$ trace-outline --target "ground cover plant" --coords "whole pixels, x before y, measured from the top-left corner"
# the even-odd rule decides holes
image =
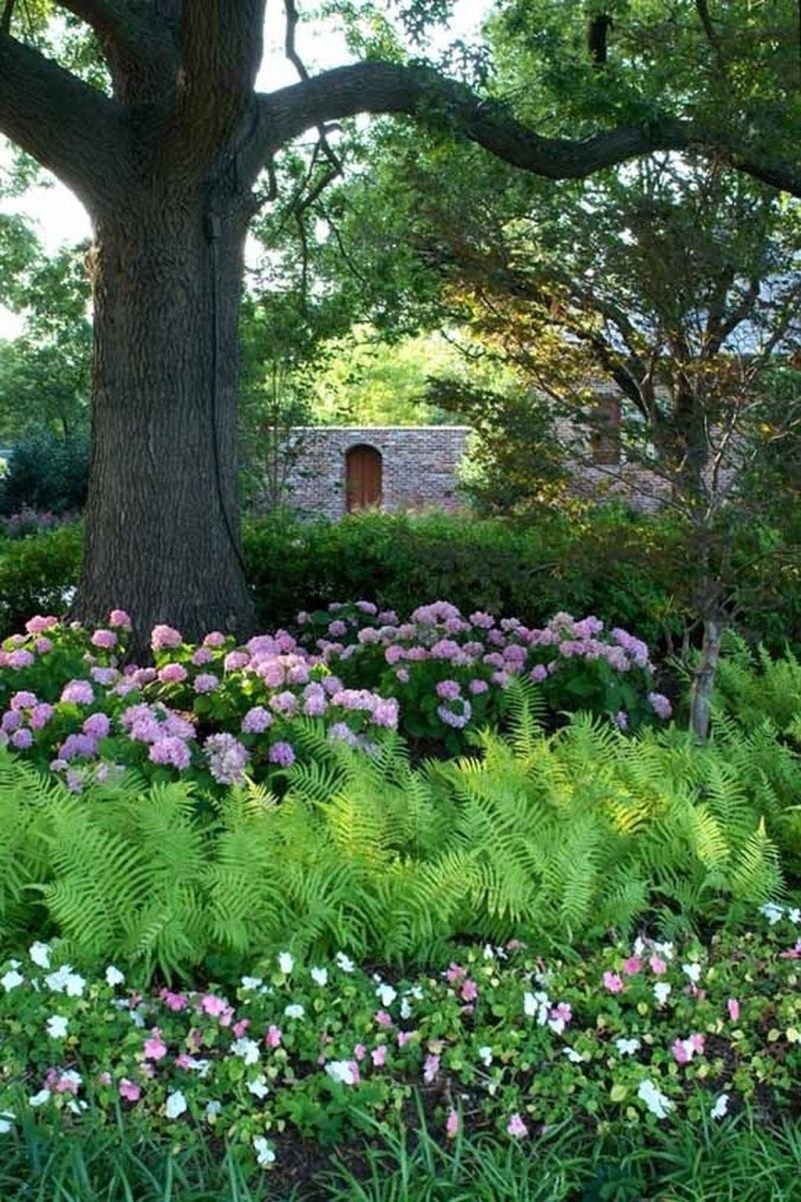
[[[767,903],[748,934],[671,943],[640,936],[627,943],[608,943],[592,954],[543,957],[522,945],[464,947],[447,967],[407,976],[367,973],[342,952],[321,962],[301,960],[285,949],[229,987],[131,989],[116,964],[85,976],[63,960],[58,946],[35,941],[21,957],[0,965],[0,1025],[5,1053],[0,1084],[1,1137],[10,1140],[34,1112],[43,1123],[99,1131],[124,1115],[175,1141],[203,1131],[225,1136],[236,1164],[247,1170],[272,1167],[299,1136],[332,1146],[402,1112],[418,1092],[430,1125],[445,1141],[486,1132],[529,1146],[562,1122],[601,1136],[639,1129],[645,1137],[680,1120],[717,1125],[750,1108],[768,1126],[797,1115],[796,1075],[801,1065],[801,1003],[797,997],[801,911]]]

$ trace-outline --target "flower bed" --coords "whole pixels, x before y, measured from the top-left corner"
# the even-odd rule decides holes
[[[412,738],[428,740],[452,755],[463,748],[465,734],[502,718],[505,685],[516,676],[537,682],[551,714],[579,707],[611,717],[621,728],[635,728],[649,717],[668,718],[670,703],[651,688],[652,669],[645,644],[619,628],[607,633],[598,619],[557,614],[543,630],[530,630],[513,618],[497,622],[490,614],[474,613],[468,620],[446,601],[418,608],[406,623],[366,601],[350,606],[334,605],[328,615],[300,615],[305,647],[285,630],[260,636],[239,647],[219,632],[210,632],[200,645],[185,644],[179,631],[163,624],[152,631],[153,667],[123,666],[129,615],[116,609],[105,627],[94,631],[36,616],[0,649],[0,741],[62,776],[74,792],[134,765],[155,781],[187,774],[210,788],[273,777],[297,758],[297,719],[322,718],[331,737],[370,750],[376,731],[401,725]]]
[[[798,995],[801,911],[768,904],[760,933],[676,946],[638,938],[631,946],[609,945],[593,956],[546,963],[522,945],[465,949],[441,973],[400,980],[364,972],[342,953],[326,964],[302,964],[287,950],[230,989],[161,988],[145,995],[127,988],[123,972],[111,964],[96,978],[64,964],[56,948],[35,942],[26,957],[0,966],[0,1035],[5,1053],[0,1078],[0,1132],[7,1134],[28,1115],[80,1124],[113,1122],[118,1105],[147,1119],[155,1131],[186,1125],[225,1132],[251,1160],[268,1167],[279,1156],[283,1132],[289,1128],[328,1143],[363,1126],[364,1116],[389,1117],[417,1089],[446,1138],[462,1130],[493,1129],[524,1141],[564,1118],[604,1133],[620,1125],[669,1123],[680,1116],[723,1122],[747,1103],[766,1121],[794,1112],[795,1082],[801,1063],[801,999]]]

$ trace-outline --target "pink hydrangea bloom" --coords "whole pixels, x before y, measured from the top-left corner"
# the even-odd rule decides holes
[[[58,624],[58,619],[53,616],[47,616],[35,615],[25,623],[25,630],[30,634],[39,634],[51,629]]]
[[[108,621],[109,626],[115,627],[126,630],[130,630],[132,626],[132,622],[130,617],[127,612],[121,609],[115,609],[111,611]]]
[[[215,691],[219,686],[219,679],[214,675],[210,673],[201,673],[195,678],[194,685],[194,691],[198,694],[205,694]]]
[[[158,624],[153,629],[151,633],[151,647],[155,651],[180,647],[182,641],[182,637],[181,632],[165,624]]]
[[[226,636],[222,633],[218,631],[212,631],[205,636],[203,640],[203,645],[210,648],[219,648],[225,645],[226,640]]]
[[[103,649],[112,649],[118,644],[118,636],[113,631],[105,629],[99,629],[92,634],[90,642],[94,646]]]
[[[16,711],[34,707],[36,706],[38,700],[35,694],[29,691],[22,691],[15,693],[11,698],[9,704],[11,710]]]
[[[94,700],[94,692],[91,683],[85,680],[72,680],[63,689],[60,698],[61,702],[83,704],[91,704]]]
[[[170,662],[158,671],[158,677],[161,682],[167,684],[184,682],[187,678],[187,670],[180,663]]]
[[[261,706],[257,706],[251,708],[244,716],[241,727],[243,733],[256,734],[262,733],[272,725],[274,719],[271,713],[265,708]]]

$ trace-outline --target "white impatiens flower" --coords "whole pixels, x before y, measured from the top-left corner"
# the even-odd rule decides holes
[[[38,941],[33,943],[29,949],[29,958],[38,966],[46,969],[50,967],[50,958],[51,950],[49,945]]]
[[[776,903],[770,902],[761,906],[759,911],[766,919],[772,925],[778,922],[784,915],[784,907]]]
[[[24,983],[24,978],[16,969],[11,969],[0,979],[0,983],[6,992],[8,992]]]
[[[251,991],[256,991],[263,983],[263,978],[248,976],[243,976],[241,979],[241,984],[244,989]]]
[[[343,952],[338,952],[335,957],[337,964],[342,971],[346,973],[353,973],[356,964]]]
[[[289,975],[293,971],[294,963],[294,958],[287,950],[278,954],[278,962],[280,971],[285,975]]]
[[[125,977],[123,973],[113,965],[107,967],[105,974],[106,983],[112,988],[122,984],[125,982]]]
[[[269,1087],[264,1075],[259,1075],[255,1080],[248,1082],[247,1087],[248,1091],[260,1100],[264,1098],[269,1092]]]
[[[328,980],[328,972],[326,968],[322,967],[312,967],[310,971],[310,975],[315,984],[322,987],[326,985]]]
[[[672,960],[674,953],[674,946],[673,942],[654,942],[653,947],[656,954],[661,956],[666,960]]]
[[[0,1112],[0,1134],[8,1134],[12,1129],[15,1116],[10,1112]]]
[[[222,1108],[222,1103],[217,1100],[210,1100],[205,1107],[205,1115],[208,1121],[214,1122],[221,1112]]]
[[[246,1065],[252,1065],[258,1063],[260,1056],[259,1046],[257,1042],[251,1039],[245,1038],[239,1038],[233,1043],[232,1048],[233,1054],[243,1059]]]
[[[45,977],[45,983],[52,992],[65,993],[69,996],[82,997],[86,984],[86,980],[74,971],[70,965],[63,965],[61,968]]]
[[[796,907],[788,909],[787,913],[787,917],[789,921],[796,925],[801,923],[801,909]]]
[[[720,1119],[724,1117],[728,1111],[729,1095],[724,1093],[719,1096],[710,1112],[711,1119]]]
[[[381,983],[376,990],[376,994],[384,1007],[389,1007],[397,997],[397,991],[389,984]]]
[[[54,1015],[46,1020],[46,1029],[49,1037],[55,1039],[62,1039],[66,1037],[69,1023],[66,1017],[59,1015]]]
[[[294,1019],[302,1019],[305,1015],[305,1009],[303,1005],[295,1003],[293,1003],[286,1006],[284,1012],[284,1016]]]
[[[253,1136],[253,1145],[259,1166],[265,1167],[275,1162],[276,1156],[275,1152],[266,1138],[262,1136]]]
[[[410,1018],[412,1014],[412,1007],[409,998],[405,997],[401,999],[400,1008],[400,1015],[401,1019],[405,1020]]]
[[[671,986],[669,983],[660,981],[655,984],[653,988],[654,994],[659,1005],[664,1005],[671,991]]]
[[[355,1081],[355,1076],[351,1062],[342,1060],[328,1062],[325,1066],[326,1073],[336,1082],[347,1085],[353,1085]]]
[[[51,1092],[49,1088],[44,1088],[28,1099],[30,1107],[38,1107],[43,1105],[51,1098]]]
[[[65,986],[65,991],[68,996],[75,997],[82,997],[87,981],[77,973],[71,972],[67,976]]]
[[[485,1045],[478,1048],[478,1055],[485,1067],[490,1067],[493,1059],[493,1054],[491,1046]]]
[[[548,1019],[550,1011],[550,999],[546,993],[537,991],[539,992],[525,992],[523,1000],[524,1012],[527,1017],[536,1018],[537,1024],[541,1026],[545,1025]]]
[[[187,1102],[185,1096],[182,1091],[178,1090],[170,1093],[167,1098],[165,1105],[165,1114],[168,1119],[174,1120],[187,1111]]]
[[[674,1107],[674,1103],[664,1094],[660,1091],[653,1081],[648,1079],[641,1082],[638,1091],[638,1096],[644,1103],[649,1111],[660,1119],[666,1118],[668,1114]]]
[[[563,1049],[563,1054],[569,1059],[571,1063],[581,1063],[583,1059],[582,1055],[573,1048],[568,1046]]]
[[[621,1056],[629,1056],[634,1054],[641,1046],[641,1041],[636,1038],[627,1039],[622,1037],[615,1040],[615,1045],[618,1051]]]
[[[697,984],[701,975],[701,965],[696,962],[682,964],[682,970],[693,984]]]

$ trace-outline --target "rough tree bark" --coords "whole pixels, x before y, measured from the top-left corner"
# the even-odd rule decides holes
[[[130,608],[140,647],[154,622],[177,624],[191,638],[213,627],[248,633],[253,615],[239,557],[235,483],[236,329],[242,270],[242,249],[256,176],[278,149],[309,128],[362,112],[406,113],[452,125],[454,130],[523,169],[552,178],[579,177],[656,149],[681,149],[695,143],[693,132],[676,121],[621,127],[578,142],[540,137],[502,109],[429,70],[373,61],[333,70],[264,96],[253,91],[261,56],[265,0],[63,0],[56,4],[93,28],[109,69],[114,94],[109,98],[56,65],[38,51],[0,30],[0,130],[76,191],[90,213],[94,226],[95,343],[92,414],[93,444],[84,566],[73,612],[87,622],[102,621],[112,607]],[[739,155],[739,165],[762,178],[777,171]],[[792,165],[782,173],[781,186],[801,190]]]

